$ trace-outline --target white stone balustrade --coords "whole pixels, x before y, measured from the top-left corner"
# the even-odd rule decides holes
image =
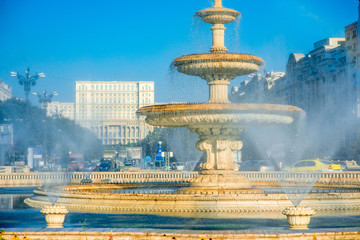
[[[186,173],[182,172],[92,172],[89,177],[94,183],[139,183],[174,183],[187,182],[199,174],[195,172]],[[68,179],[70,184],[77,184],[81,183],[81,180],[86,178],[87,174],[86,173],[78,172],[70,174],[68,173],[41,173],[32,172],[28,173],[0,173],[0,186],[40,186],[42,182],[51,180]],[[242,175],[250,180],[255,186],[259,183],[272,183],[277,184],[279,179],[286,179],[287,182],[298,182],[300,178],[304,183],[304,179],[313,179],[318,177],[319,173],[293,173],[271,172],[241,172]],[[319,177],[316,184],[341,184],[342,186],[347,185],[360,185],[360,172],[323,172]]]
[[[310,173],[311,172],[303,173],[271,172],[242,172],[243,175],[249,179],[254,183],[259,182],[268,182],[266,183],[272,182],[277,183],[279,179],[286,179],[286,182],[305,182],[304,179],[314,179],[318,178],[316,184],[330,184],[353,185],[360,185],[360,172],[330,172],[316,173],[318,172]]]
[[[180,172],[92,172],[89,177],[94,183],[105,183],[103,182],[112,183],[154,183],[158,182],[165,183],[187,182],[198,174],[195,172],[188,173]],[[44,182],[48,182],[52,180],[60,180],[68,179],[69,184],[80,184],[82,179],[86,179],[87,173],[78,172],[74,173],[57,173],[43,172],[41,173],[31,172],[29,173],[0,173],[0,186],[40,186]]]

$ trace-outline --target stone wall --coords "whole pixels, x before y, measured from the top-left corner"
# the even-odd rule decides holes
[[[150,240],[170,240],[174,239],[181,240],[225,240],[229,239],[234,240],[257,240],[276,239],[287,240],[291,239],[298,240],[330,240],[328,239],[337,240],[356,240],[360,239],[360,231],[355,231],[353,232],[301,232],[277,234],[267,234],[245,233],[247,234],[235,233],[217,232],[204,234],[194,233],[189,234],[185,233],[170,233],[166,232],[162,233],[126,232],[113,232],[112,234],[113,240],[129,240],[133,239]],[[106,240],[110,239],[110,231],[106,232],[95,232],[91,231],[87,232],[79,231],[43,231],[35,232],[30,231],[26,233],[28,240],[60,240],[58,239],[67,240]],[[6,240],[10,239],[16,235],[22,238],[25,233],[23,232],[5,232],[3,236]]]

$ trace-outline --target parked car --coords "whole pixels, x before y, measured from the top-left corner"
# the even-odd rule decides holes
[[[290,167],[283,169],[285,170],[295,172],[306,172],[311,171],[309,172],[328,171],[340,171],[342,170],[342,166],[340,164],[336,164],[328,160],[325,160],[317,158],[318,159],[313,159],[301,160],[295,163]]]
[[[98,168],[99,170],[100,171],[110,171],[111,167],[111,162],[105,161],[106,162],[102,162],[99,166]]]
[[[360,171],[360,167],[355,160],[347,160],[345,161],[346,165],[346,170],[351,171]]]
[[[275,171],[275,167],[267,160],[245,160],[240,166],[239,171]]]
[[[339,160],[334,160],[333,162],[337,164],[340,164],[341,166],[343,171],[360,171],[360,164],[359,166],[355,160],[347,160],[343,161]]]
[[[84,169],[85,159],[83,154],[73,154],[69,155],[69,169],[72,171],[80,171]]]
[[[92,172],[96,170],[96,165],[92,164],[88,162],[85,162],[84,169],[84,171],[91,172]]]

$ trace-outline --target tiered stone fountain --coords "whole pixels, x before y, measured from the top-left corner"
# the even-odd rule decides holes
[[[254,218],[284,218],[285,214],[293,223],[292,228],[306,228],[309,218],[314,213],[306,208],[289,208],[282,213],[285,208],[293,206],[284,193],[265,193],[261,190],[253,188],[248,179],[242,176],[240,172],[234,170],[239,166],[233,161],[233,151],[240,151],[243,145],[239,138],[244,129],[254,126],[279,125],[289,125],[303,112],[300,108],[284,105],[231,103],[228,99],[228,86],[231,80],[239,76],[256,72],[264,62],[261,58],[249,54],[228,53],[224,43],[225,24],[235,20],[240,13],[231,9],[223,8],[220,0],[215,0],[214,7],[200,11],[195,14],[204,21],[212,24],[213,43],[209,53],[186,55],[175,59],[172,64],[179,72],[190,75],[197,76],[207,81],[209,88],[209,99],[206,103],[186,104],[173,104],[149,106],[139,109],[137,113],[146,117],[146,122],[154,126],[171,127],[186,127],[191,131],[197,133],[199,137],[196,147],[206,153],[206,161],[201,165],[202,170],[191,182],[189,187],[180,189],[174,194],[143,194],[115,193],[123,186],[115,184],[68,186],[58,200],[58,204],[64,205],[70,211],[103,213],[136,214],[151,214],[173,216],[181,216],[215,218],[237,218],[241,217]],[[305,207],[310,206],[319,214],[339,214],[339,211],[358,211],[360,207],[360,193],[344,193],[339,195],[324,193],[309,194],[303,201]],[[40,188],[34,191],[35,195],[24,202],[33,207],[42,208],[49,204],[47,195],[53,194]],[[275,184],[268,188],[277,188]],[[297,216],[302,218],[299,222]]]
[[[191,183],[191,187],[180,191],[188,193],[205,193],[220,194],[228,192],[239,192],[251,189],[250,182],[237,171],[238,166],[233,160],[233,151],[240,151],[243,145],[239,138],[242,131],[249,126],[282,124],[286,125],[293,123],[293,115],[303,111],[295,106],[256,104],[244,104],[230,103],[228,96],[228,86],[232,80],[239,76],[250,74],[257,71],[264,62],[260,57],[248,54],[228,53],[227,49],[224,44],[225,23],[229,23],[235,20],[241,13],[231,9],[223,8],[221,0],[215,0],[214,8],[202,10],[196,13],[204,22],[212,24],[211,28],[213,44],[210,49],[210,53],[186,55],[173,60],[173,65],[181,73],[200,77],[206,81],[209,86],[209,99],[206,103],[192,104],[159,105],[140,108],[137,113],[146,116],[146,121],[149,125],[168,127],[186,127],[191,131],[197,133],[200,139],[196,144],[197,149],[206,152],[206,160],[201,166],[203,170]]]

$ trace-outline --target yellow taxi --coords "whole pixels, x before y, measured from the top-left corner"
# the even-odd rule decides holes
[[[293,164],[292,166],[287,169],[288,171],[299,172],[304,172],[313,171],[311,172],[320,171],[341,171],[341,169],[342,169],[340,164],[336,164],[330,161],[317,158],[318,159],[313,159],[301,160]]]

